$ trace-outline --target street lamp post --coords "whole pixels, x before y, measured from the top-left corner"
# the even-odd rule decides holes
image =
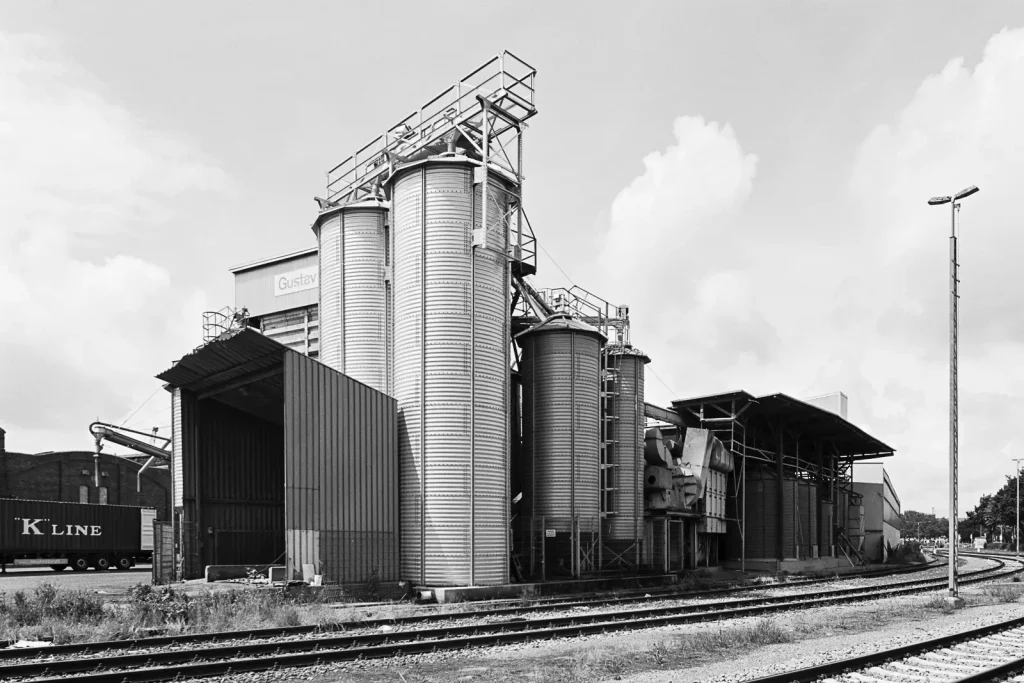
[[[1019,537],[1020,531],[1020,463],[1024,458],[1014,458],[1012,460],[1016,463],[1015,473],[1017,493],[1016,512],[1016,527],[1015,531],[1016,549],[1016,555],[1020,556],[1020,541]]]
[[[958,551],[957,517],[958,489],[958,396],[957,377],[958,309],[958,273],[956,219],[956,213],[960,206],[959,201],[979,191],[979,187],[971,186],[952,196],[934,197],[927,201],[929,205],[951,204],[950,271],[950,392],[949,457],[949,580],[948,587],[950,598],[958,599],[958,573],[957,569]]]

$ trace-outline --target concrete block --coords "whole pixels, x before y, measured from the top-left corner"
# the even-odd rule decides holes
[[[205,569],[206,582],[212,582],[230,579],[248,578],[250,570],[263,574],[266,578],[268,571],[272,573],[276,570],[283,576],[285,568],[282,566],[275,566],[269,567],[265,565],[258,566],[250,565],[208,565]]]

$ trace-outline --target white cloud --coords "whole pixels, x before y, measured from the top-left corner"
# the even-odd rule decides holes
[[[176,203],[189,191],[229,191],[229,178],[189,143],[150,126],[103,94],[103,85],[64,59],[55,43],[37,36],[0,35],[0,187],[0,419],[11,449],[35,451],[89,446],[87,423],[98,416],[110,420],[126,415],[158,386],[153,376],[198,342],[199,314],[205,307],[204,294],[177,284],[166,268],[126,252],[125,243],[145,244],[148,233],[166,229]],[[166,400],[158,396],[153,406]]]
[[[1024,162],[1024,30],[1004,31],[991,39],[980,63],[972,70],[955,58],[937,75],[927,78],[891,123],[874,128],[855,152],[849,187],[838,191],[835,214],[816,218],[832,228],[834,244],[813,246],[789,235],[808,234],[805,226],[771,225],[774,244],[747,239],[759,220],[744,205],[752,190],[758,159],[743,150],[733,130],[690,117],[676,120],[674,146],[644,158],[644,172],[616,197],[599,268],[586,275],[608,289],[598,292],[618,303],[632,303],[633,341],[652,355],[651,370],[673,387],[673,396],[648,374],[648,398],[663,404],[671,398],[744,388],[755,393],[780,391],[802,397],[840,389],[850,395],[850,419],[898,449],[888,466],[906,508],[946,510],[948,383],[948,212],[925,205],[927,198],[977,184],[983,192],[964,201],[961,250],[961,513],[972,508],[980,495],[998,487],[1012,467],[1005,454],[1024,450],[1013,428],[1024,404],[1024,284],[1017,264],[1024,251],[1024,208],[1019,199]]]
[[[1024,236],[1019,230],[1024,214],[1019,202],[1019,179],[1024,173],[1024,132],[1018,123],[1024,119],[1024,29],[1000,32],[990,39],[980,63],[972,70],[960,59],[952,59],[940,73],[926,79],[892,124],[875,127],[859,149],[851,180],[851,190],[874,219],[862,221],[862,256],[881,245],[870,275],[861,277],[859,286],[878,302],[876,321],[884,324],[871,336],[871,345],[890,350],[890,356],[865,365],[862,372],[874,382],[921,389],[917,401],[909,404],[890,438],[901,452],[892,466],[909,501],[945,509],[943,492],[926,490],[917,482],[923,469],[946,476],[948,413],[948,253],[949,207],[931,208],[924,203],[930,196],[948,194],[975,183],[983,192],[962,202],[960,394],[961,513],[973,507],[980,495],[996,489],[1013,467],[1003,453],[1024,447],[1012,428],[1013,417],[1024,407],[1024,344],[1019,312],[1024,305],[1024,281],[1019,277],[1018,255],[1024,252]],[[873,411],[879,417],[892,408],[883,400]],[[985,397],[995,392],[1002,400],[993,403]]]

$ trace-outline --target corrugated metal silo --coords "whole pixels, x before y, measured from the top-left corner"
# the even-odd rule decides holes
[[[394,248],[394,394],[398,402],[401,516],[402,572],[405,579],[433,585],[500,584],[508,581],[508,365],[509,323],[506,210],[508,199],[506,182],[492,172],[488,182],[487,236],[473,234],[480,222],[481,184],[474,184],[474,163],[459,155],[442,155],[400,167],[392,177]]]
[[[643,352],[628,345],[620,345],[606,348],[604,389],[607,395],[604,418],[607,422],[607,462],[612,473],[614,488],[604,538],[614,541],[629,541],[643,538],[645,417],[644,408],[644,365],[651,361]]]
[[[600,375],[601,353],[604,337],[598,330],[564,314],[557,314],[516,336],[522,348],[520,367],[523,384],[523,503],[526,514],[534,518],[545,517],[545,528],[563,532],[571,532],[573,519],[590,522],[595,531],[600,515]]]
[[[320,341],[319,360],[330,367],[377,390],[390,393],[390,331],[391,298],[387,272],[389,264],[388,211],[385,203],[375,200],[365,200],[328,210],[319,216],[314,226],[318,241],[320,284]]]

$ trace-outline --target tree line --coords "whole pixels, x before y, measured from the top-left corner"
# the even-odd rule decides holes
[[[961,542],[970,542],[973,538],[984,537],[988,541],[1002,540],[1008,542],[1015,542],[1014,532],[1017,522],[1017,477],[1006,476],[1006,483],[995,493],[982,496],[975,508],[965,513],[965,519],[959,520],[958,529]],[[902,536],[929,539],[947,538],[949,519],[907,509],[903,516]]]

